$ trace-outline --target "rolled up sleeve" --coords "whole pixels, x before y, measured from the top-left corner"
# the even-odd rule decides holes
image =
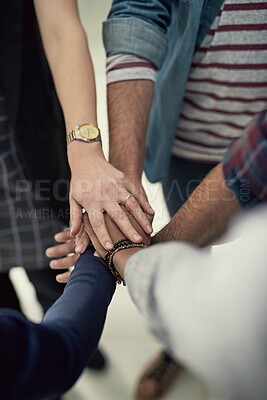
[[[167,33],[168,28],[171,22],[171,1],[148,1],[140,2],[132,1],[114,0],[107,20],[103,26],[103,38],[107,56],[111,56],[117,54],[133,54],[148,60],[152,63],[159,69],[161,66],[167,51],[168,46]]]

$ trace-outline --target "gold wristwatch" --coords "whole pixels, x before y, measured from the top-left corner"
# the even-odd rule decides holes
[[[69,133],[68,133],[66,138],[67,144],[67,145],[74,140],[76,140],[83,141],[88,143],[100,141],[101,143],[101,136],[100,131],[98,128],[91,124],[84,124],[76,126],[75,126],[73,130]]]

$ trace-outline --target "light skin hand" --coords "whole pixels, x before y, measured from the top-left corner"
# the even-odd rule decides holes
[[[225,181],[221,163],[212,170],[202,182],[179,211],[172,218],[169,224],[151,239],[153,244],[174,240],[177,241],[184,241],[189,242],[201,247],[210,244],[224,233],[227,228],[228,223],[234,215],[241,211],[241,207],[234,194],[227,186]],[[99,252],[103,255],[92,233],[92,229],[86,222],[86,229],[90,232],[92,237]],[[117,258],[115,254],[115,263]],[[123,256],[122,253],[119,258]]]
[[[75,254],[76,240],[70,234],[70,230],[66,230],[58,233],[54,237],[59,244],[49,248],[46,251],[46,256],[53,259],[50,262],[50,267],[55,270],[65,269],[72,268],[79,256],[79,254]],[[70,270],[56,276],[56,280],[60,283],[66,283],[70,275]],[[91,242],[86,232],[82,232],[82,236],[85,243],[87,240],[87,245]]]
[[[76,125],[90,123],[97,126],[96,95],[94,73],[85,32],[80,21],[76,0],[34,0],[34,4],[46,55],[48,60],[64,115],[66,124],[66,131],[70,132]],[[82,208],[86,209],[95,232],[103,246],[107,249],[112,247],[111,239],[104,223],[103,212],[105,211],[115,218],[117,224],[130,239],[137,242],[141,240],[132,226],[120,207],[120,202],[123,202],[130,192],[136,197],[127,203],[127,208],[132,212],[147,232],[149,223],[141,208],[145,210],[150,207],[145,197],[137,190],[130,180],[125,178],[121,172],[110,165],[105,159],[100,142],[92,143],[82,143],[75,140],[68,145],[68,159],[72,176],[70,198],[72,235],[76,236],[80,231],[82,224]]]
[[[82,155],[85,147],[95,144],[76,143],[72,142],[69,147],[73,146],[77,147],[77,153],[73,158],[73,153],[69,156],[71,164],[76,164],[72,171],[78,171],[72,174],[71,193],[70,197],[71,207],[71,218],[72,224],[71,233],[74,237],[78,233],[82,222],[82,212],[81,203],[87,212],[92,226],[98,238],[103,246],[108,250],[113,247],[112,239],[106,226],[103,214],[106,211],[122,231],[126,237],[134,242],[141,242],[141,237],[131,223],[129,219],[121,206],[129,194],[133,194],[128,199],[126,203],[127,210],[131,213],[149,235],[152,231],[151,224],[143,209],[151,209],[143,192],[140,188],[128,179],[123,174],[102,158],[92,156],[90,164],[94,167],[90,167],[84,163]]]

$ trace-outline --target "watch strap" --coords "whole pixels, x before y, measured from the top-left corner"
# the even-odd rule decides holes
[[[67,145],[69,145],[73,140],[77,140],[88,143],[100,141],[101,143],[101,134],[99,128],[98,128],[91,124],[81,124],[83,125],[78,125],[73,128],[72,131],[67,134],[66,139]],[[92,127],[98,131],[98,136],[94,138],[91,139],[82,137],[80,134],[79,128],[85,125],[88,125]]]
[[[76,139],[76,128],[75,130],[76,126],[72,131],[67,134],[66,139],[67,145],[72,141],[75,139]]]

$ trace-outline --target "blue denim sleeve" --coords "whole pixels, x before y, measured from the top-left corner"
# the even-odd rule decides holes
[[[160,68],[166,54],[168,45],[166,34],[171,21],[172,11],[172,0],[159,0],[149,1],[151,0],[137,1],[113,0],[111,9],[108,18],[103,27],[103,35],[107,56],[124,53],[129,54],[133,54],[146,59],[152,63],[158,68]]]
[[[137,18],[142,20],[154,26],[159,29],[164,33],[166,32],[171,20],[171,0],[144,0],[140,1],[136,0],[132,1],[118,0],[113,0],[111,9],[108,18],[109,20],[119,18]]]

